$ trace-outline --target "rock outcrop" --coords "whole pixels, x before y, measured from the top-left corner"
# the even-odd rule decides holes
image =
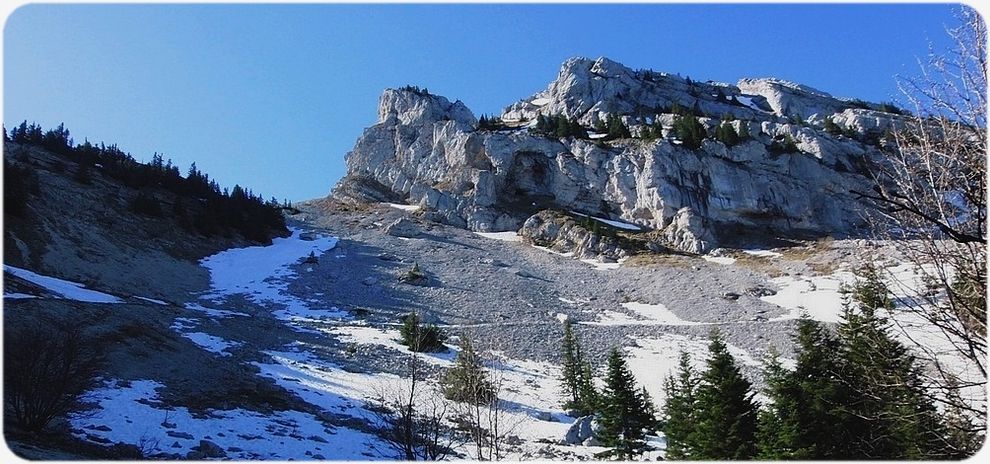
[[[633,223],[657,231],[676,249],[700,254],[741,232],[782,235],[843,235],[862,226],[860,203],[848,192],[868,187],[867,168],[878,159],[877,143],[883,131],[898,122],[898,115],[880,111],[881,107],[856,100],[843,100],[807,87],[773,79],[741,80],[738,85],[694,81],[669,74],[630,69],[611,60],[574,58],[565,62],[558,76],[546,89],[505,109],[500,118],[505,125],[501,130],[478,129],[476,117],[461,103],[414,89],[386,90],[380,100],[378,122],[366,130],[347,157],[348,173],[332,191],[334,199],[349,201],[403,201],[423,207],[424,217],[481,232],[516,230],[531,216],[544,209],[571,211]],[[684,147],[672,127],[677,109],[694,112],[711,137],[722,119],[731,116],[734,129],[749,135],[733,146],[706,137],[696,151]],[[605,140],[592,129],[609,115],[619,115],[635,136],[658,120],[662,126],[661,138]],[[591,132],[588,138],[558,138],[534,132],[533,127],[539,116],[566,115]],[[845,135],[832,135],[823,130],[826,118],[837,124]]]
[[[527,219],[519,230],[519,234],[525,241],[539,246],[543,246],[560,253],[573,253],[576,257],[584,259],[602,259],[610,261],[614,261],[627,256],[627,250],[623,249],[615,238],[606,235],[594,233],[587,228],[568,216],[552,211],[542,211]]]

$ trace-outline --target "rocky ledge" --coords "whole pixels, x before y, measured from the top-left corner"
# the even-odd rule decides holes
[[[885,130],[900,123],[900,116],[885,106],[837,98],[808,87],[773,79],[742,79],[738,85],[694,81],[669,74],[628,68],[605,58],[594,60],[578,58],[567,61],[548,88],[505,109],[496,125],[482,125],[465,105],[415,88],[387,89],[380,99],[378,123],[366,129],[346,158],[348,173],[331,192],[332,199],[347,202],[390,201],[421,205],[425,218],[481,232],[518,230],[528,218],[545,209],[569,211],[635,224],[656,232],[669,247],[700,254],[745,233],[788,237],[841,236],[853,234],[863,225],[861,205],[849,191],[869,188],[869,166],[879,161]],[[705,132],[697,149],[687,148],[672,124],[689,109]],[[536,130],[537,120],[564,115],[588,135],[557,137]],[[609,139],[594,129],[616,117],[628,127],[631,137]],[[717,126],[730,124],[742,137],[730,145],[713,137]]]

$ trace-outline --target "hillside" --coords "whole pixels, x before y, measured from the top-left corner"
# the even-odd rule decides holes
[[[67,130],[20,125],[5,142],[4,318],[6,406],[18,404],[12,391],[51,397],[64,385],[85,398],[39,425],[5,409],[4,434],[12,450],[26,458],[309,460],[513,459],[595,459],[615,450],[614,411],[635,410],[636,458],[676,458],[677,423],[657,420],[682,402],[685,423],[705,424],[716,448],[748,426],[748,444],[700,456],[754,458],[757,420],[762,434],[801,429],[795,423],[820,412],[806,427],[836,448],[809,456],[957,459],[972,451],[941,427],[958,417],[921,393],[935,368],[949,368],[964,404],[986,408],[981,369],[955,349],[952,338],[907,308],[933,271],[906,258],[903,242],[868,240],[863,227],[866,207],[858,196],[904,112],[890,105],[836,98],[820,90],[774,79],[742,79],[736,86],[623,67],[604,58],[568,60],[548,88],[507,107],[501,115],[477,117],[464,105],[410,86],[382,93],[378,122],[364,131],[347,157],[348,173],[328,196],[291,207],[262,199],[241,186],[225,191],[193,167],[185,177],[160,157],[141,165],[115,147],[72,144]],[[58,370],[19,376],[74,353],[79,376]],[[895,441],[898,448],[875,453],[872,445]],[[672,387],[668,380],[681,373],[687,388]],[[580,402],[567,382],[580,376]],[[760,435],[760,451],[778,451]],[[744,402],[744,412],[722,414]]]

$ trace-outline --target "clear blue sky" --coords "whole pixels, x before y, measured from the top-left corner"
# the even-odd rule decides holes
[[[916,58],[926,53],[929,40],[945,45],[944,26],[955,24],[950,5],[502,5],[33,5],[23,6],[6,19],[3,47],[3,120],[8,128],[26,119],[50,128],[63,121],[77,140],[114,142],[140,160],[148,160],[157,150],[185,170],[192,161],[227,187],[239,182],[264,195],[299,200],[324,196],[345,171],[343,158],[363,129],[375,122],[378,98],[383,88],[413,84],[466,103],[476,114],[500,112],[503,107],[546,87],[566,58],[607,56],[631,67],[678,73],[700,80],[735,82],[740,78],[774,76],[809,85],[836,95],[882,102],[896,98],[894,74],[916,74]]]

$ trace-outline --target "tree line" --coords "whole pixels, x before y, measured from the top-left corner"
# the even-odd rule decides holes
[[[893,302],[874,269],[863,269],[860,281],[847,290],[842,321],[834,328],[806,317],[799,319],[794,335],[796,366],[787,369],[773,351],[763,366],[765,405],[755,400],[756,391],[745,377],[718,330],[712,332],[703,370],[696,370],[688,353],[681,353],[676,372],[665,380],[666,403],[658,415],[645,389],[638,388],[618,349],[610,352],[601,390],[596,388],[591,364],[584,358],[571,324],[564,323],[562,387],[565,408],[580,416],[593,414],[599,425],[598,440],[610,449],[599,456],[633,459],[648,449],[644,436],[661,431],[667,439],[666,460],[726,460],[757,459],[768,460],[961,459],[974,454],[982,444],[982,436],[976,434],[960,409],[937,410],[922,376],[921,367],[911,351],[895,337],[883,312],[893,308]]]
[[[222,187],[192,163],[184,178],[177,166],[156,152],[149,163],[141,163],[115,145],[93,144],[87,140],[77,145],[63,124],[54,129],[45,130],[39,125],[25,121],[8,132],[4,126],[4,142],[39,147],[76,164],[71,178],[82,184],[92,184],[94,169],[139,192],[129,201],[132,212],[149,216],[173,218],[181,227],[208,237],[236,233],[249,240],[266,243],[274,236],[284,235],[287,231],[281,209],[289,206],[287,202],[280,203],[275,199],[265,200],[250,190],[237,185],[230,190]],[[31,184],[33,176],[25,175],[29,168],[18,163],[10,163],[5,159],[5,205],[12,214],[22,215],[26,213],[26,205],[32,191],[37,191],[37,183]],[[162,192],[172,193],[171,209],[164,207]]]

